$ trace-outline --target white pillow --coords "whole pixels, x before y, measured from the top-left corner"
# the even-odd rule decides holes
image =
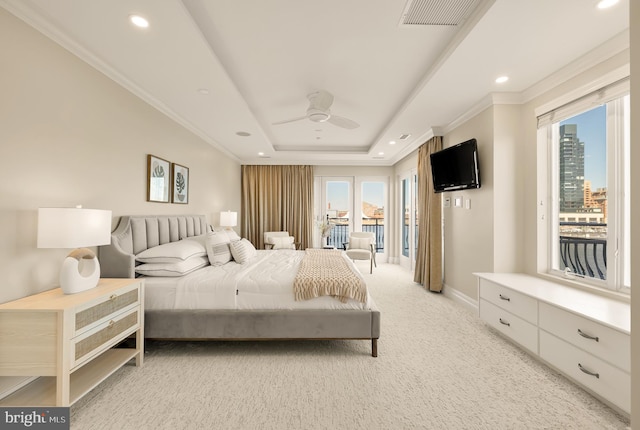
[[[236,241],[241,239],[241,238],[236,232],[236,231],[228,227],[216,226],[214,228],[213,226],[213,231],[217,233],[224,233],[228,236],[230,241]]]
[[[231,261],[232,259],[231,251],[229,245],[230,241],[227,234],[220,232],[211,232],[207,234],[206,245],[206,250],[210,264],[214,266],[219,266]]]
[[[256,249],[251,242],[244,238],[240,239],[242,240],[230,242],[230,246],[231,252],[235,261],[240,264],[243,264],[249,260],[257,255]]]
[[[230,241],[231,242],[238,241],[242,238],[232,229],[230,229],[224,231],[228,237]]]
[[[201,256],[197,257],[193,257],[178,263],[147,263],[136,266],[135,271],[140,274],[147,276],[152,276],[175,277],[185,275],[209,264],[209,259],[205,256]]]
[[[292,245],[294,241],[294,237],[290,236],[286,237],[278,236],[273,236],[270,238],[272,245],[272,249],[293,249]]]
[[[363,238],[351,237],[349,240],[349,248],[362,249],[366,249],[370,250],[371,239],[369,238]]]
[[[186,260],[192,257],[203,256],[207,254],[205,247],[197,240],[188,239],[164,244],[150,248],[136,255],[136,260],[143,263],[178,263]]]

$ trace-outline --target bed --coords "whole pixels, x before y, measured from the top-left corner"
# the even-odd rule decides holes
[[[203,215],[151,216],[122,216],[112,235],[111,245],[99,247],[99,258],[102,276],[106,278],[122,278],[145,277],[145,338],[150,339],[187,340],[225,340],[358,339],[371,341],[371,355],[377,358],[377,342],[380,332],[380,314],[369,294],[364,301],[347,298],[340,300],[334,297],[319,297],[306,300],[295,300],[291,283],[306,251],[286,250],[259,250],[243,264],[233,262],[217,265],[200,263],[203,267],[197,267],[180,276],[167,276],[162,272],[149,274],[144,271],[139,257],[173,245],[202,241],[211,231]],[[346,264],[354,265],[346,256]]]

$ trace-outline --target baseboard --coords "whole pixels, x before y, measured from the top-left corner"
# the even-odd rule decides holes
[[[38,378],[36,376],[30,377],[21,377],[4,377],[0,378],[0,399],[1,399],[9,395],[23,387]]]
[[[462,305],[469,311],[477,315],[479,311],[478,306],[478,302],[466,295],[445,283],[443,289],[443,294],[447,297],[456,302]]]

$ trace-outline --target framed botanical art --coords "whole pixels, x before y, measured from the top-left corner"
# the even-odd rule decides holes
[[[188,168],[172,162],[172,203],[186,204],[188,203],[189,193],[189,170]]]
[[[168,203],[170,200],[170,188],[171,184],[170,177],[170,162],[161,158],[148,154],[147,157],[147,201],[152,202],[159,202]]]

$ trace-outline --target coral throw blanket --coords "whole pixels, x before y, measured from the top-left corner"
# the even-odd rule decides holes
[[[294,292],[296,301],[306,300],[322,296],[332,296],[345,303],[349,298],[366,304],[367,298],[366,282],[353,269],[340,250],[307,249],[305,255],[300,264],[299,269],[294,281]]]

